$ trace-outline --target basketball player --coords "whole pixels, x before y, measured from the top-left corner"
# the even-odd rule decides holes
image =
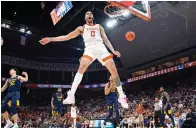
[[[106,118],[104,125],[107,123],[105,122],[109,122],[108,121],[113,115],[113,107],[115,110],[116,114],[116,118],[117,126],[121,125],[120,124],[120,120],[119,111],[118,101],[117,90],[114,84],[114,79],[112,79],[111,75],[110,78],[110,82],[105,85],[104,94],[105,92],[106,97],[106,101],[109,113],[107,117]]]
[[[71,109],[71,116],[73,120],[73,128],[76,128],[76,123],[77,113],[79,113],[79,112],[76,106],[74,105],[76,104],[72,104]]]
[[[113,55],[108,52],[105,46],[105,45],[111,50],[113,54],[119,57],[121,56],[119,52],[114,50],[114,49],[111,43],[108,39],[104,31],[103,27],[98,24],[93,24],[94,17],[91,11],[87,11],[85,15],[86,24],[77,28],[72,32],[67,35],[56,37],[46,37],[39,41],[42,45],[46,45],[50,42],[54,42],[67,41],[71,39],[75,38],[80,35],[83,37],[85,45],[85,51],[83,55],[80,60],[80,65],[78,70],[74,78],[71,89],[68,93],[68,97],[62,102],[65,104],[70,104],[75,103],[75,93],[82,79],[83,75],[91,63],[96,59],[104,65],[109,71],[114,81],[115,87],[117,88],[119,95],[120,95],[118,100],[121,104],[123,108],[128,108],[127,99],[126,101],[126,96],[123,91],[120,80],[115,64],[113,60]]]
[[[136,109],[138,114],[139,123],[143,125],[141,126],[144,127],[144,119],[143,112],[144,106],[143,108],[144,100],[143,98],[141,102],[141,103],[136,105]]]
[[[64,97],[62,93],[62,89],[60,88],[58,88],[57,91],[57,93],[53,94],[52,98],[51,99],[52,116],[54,117],[57,116],[61,116],[63,107],[63,99]]]
[[[27,82],[28,80],[28,74],[25,72],[21,73],[26,77],[18,76],[17,74],[18,70],[14,68],[13,67],[10,71],[11,78],[8,79],[5,83],[3,87],[1,88],[1,92],[4,92],[8,87],[8,92],[3,101],[1,107],[2,112],[4,117],[6,121],[7,122],[5,127],[3,128],[10,128],[10,127],[14,128],[18,128],[17,121],[17,117],[16,106],[17,108],[20,104],[20,93],[21,83],[23,82]],[[8,103],[10,99],[11,101],[10,114],[13,118],[14,122],[14,126],[12,127],[13,124],[12,123],[9,118],[9,113],[7,111],[8,107]]]
[[[162,103],[161,116],[161,120],[160,121],[161,127],[164,127],[165,117],[166,113],[168,115],[172,122],[173,127],[175,127],[174,119],[171,108],[171,104],[169,102],[169,96],[167,92],[165,92],[163,87],[160,87],[161,97]]]
[[[155,127],[159,127],[158,119],[159,120],[161,120],[160,116],[161,118],[161,108],[160,99],[157,97],[155,97],[154,111],[154,115]]]

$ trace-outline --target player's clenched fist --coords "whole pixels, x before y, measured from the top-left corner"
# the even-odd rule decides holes
[[[27,72],[21,72],[23,73],[21,74],[26,76],[27,74]]]

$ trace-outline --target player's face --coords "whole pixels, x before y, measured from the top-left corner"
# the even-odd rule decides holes
[[[85,15],[85,19],[87,23],[92,23],[94,18],[92,12],[88,11]]]
[[[16,74],[16,71],[13,69],[10,70],[10,75],[12,75]]]
[[[113,84],[113,80],[111,76],[110,77],[109,79],[111,84],[112,82]]]
[[[62,92],[62,89],[60,88],[56,91],[60,93]]]
[[[158,102],[158,98],[155,98],[155,101]]]
[[[162,86],[160,89],[161,92],[164,90]]]

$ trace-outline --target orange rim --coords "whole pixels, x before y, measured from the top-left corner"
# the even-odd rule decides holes
[[[121,10],[126,9],[127,9],[134,15],[144,20],[148,21],[152,18],[151,17],[149,18],[142,15],[133,10],[131,10],[126,7],[118,2],[114,1],[108,1],[106,2],[110,4],[108,5],[104,8],[104,13],[108,15],[109,17],[113,18],[121,15],[123,11],[119,12],[116,12],[116,14],[114,13],[115,14],[110,14],[106,11],[108,7],[115,6],[121,9]],[[147,9],[150,10],[150,7]]]

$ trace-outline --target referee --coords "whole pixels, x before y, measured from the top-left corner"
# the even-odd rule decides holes
[[[157,97],[155,97],[154,111],[154,117],[155,123],[155,127],[160,127],[158,120],[160,121],[161,119],[161,100]]]

